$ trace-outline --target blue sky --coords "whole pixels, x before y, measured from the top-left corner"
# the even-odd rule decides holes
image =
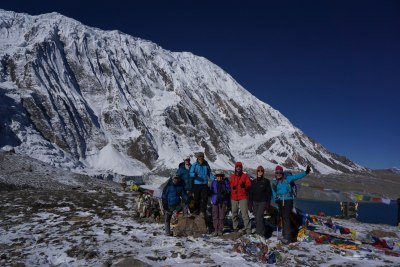
[[[307,135],[320,143],[330,151],[347,157],[358,164],[372,168],[400,167],[400,1],[250,1],[173,1],[102,1],[31,1],[14,0],[0,3],[0,8],[35,15],[54,11],[75,19],[87,25],[107,30],[119,30],[131,35],[152,41],[171,51],[188,51],[208,59],[223,68],[251,93],[278,110]]]

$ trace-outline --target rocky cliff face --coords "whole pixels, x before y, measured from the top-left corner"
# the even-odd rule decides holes
[[[215,168],[231,168],[234,161],[238,160],[253,168],[260,164],[272,169],[278,163],[288,168],[301,169],[307,164],[311,164],[318,173],[355,172],[365,170],[344,157],[331,153],[296,128],[279,112],[250,94],[229,75],[220,68],[204,58],[188,53],[176,53],[165,50],[153,43],[115,31],[108,32],[85,26],[78,22],[56,13],[34,16],[0,10],[0,125],[1,145],[15,145],[19,152],[58,166],[86,170],[110,170],[124,174],[142,173],[155,168],[175,168],[184,155],[189,155],[196,151],[204,151],[211,166]]]

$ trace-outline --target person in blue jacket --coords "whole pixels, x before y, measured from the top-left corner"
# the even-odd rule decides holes
[[[190,171],[190,177],[194,178],[193,191],[194,195],[195,209],[201,216],[205,218],[208,199],[208,182],[214,180],[214,176],[211,173],[211,168],[207,162],[204,158],[204,153],[199,151],[196,155],[197,161],[191,166]]]
[[[165,233],[167,236],[171,235],[170,224],[173,213],[180,205],[182,201],[185,206],[187,205],[188,196],[186,192],[184,183],[179,176],[175,175],[174,177],[169,180],[167,184],[164,188],[162,195],[162,200],[163,208],[165,213],[164,218],[165,216]]]
[[[289,244],[292,240],[291,235],[292,231],[292,227],[290,219],[290,215],[293,208],[293,204],[294,198],[292,190],[290,183],[292,181],[298,180],[304,177],[310,173],[311,167],[307,165],[306,171],[293,175],[284,176],[283,168],[280,166],[276,166],[275,171],[275,177],[272,181],[272,190],[273,198],[278,206],[280,216],[281,215],[283,226],[282,234],[283,238],[282,238],[281,242],[285,244]]]

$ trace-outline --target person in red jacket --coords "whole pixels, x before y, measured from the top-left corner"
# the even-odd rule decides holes
[[[231,209],[232,215],[233,231],[238,231],[238,210],[240,207],[241,214],[244,224],[243,230],[246,231],[246,234],[251,234],[251,226],[249,217],[248,212],[248,195],[249,189],[251,185],[251,181],[249,175],[243,172],[243,164],[240,162],[236,162],[235,167],[235,172],[231,175],[230,179],[231,195]]]

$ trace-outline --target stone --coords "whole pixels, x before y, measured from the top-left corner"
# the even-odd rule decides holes
[[[123,259],[117,263],[111,266],[116,267],[133,267],[131,266],[140,267],[147,267],[152,266],[148,264],[137,259],[133,258],[125,258]]]
[[[369,232],[372,236],[374,236],[380,238],[386,237],[399,238],[399,236],[394,232],[385,231],[379,230],[373,230]]]
[[[11,154],[15,154],[15,150],[14,147],[10,146],[11,145],[7,145],[1,148],[4,152]]]
[[[176,219],[178,219],[178,223],[177,224],[173,230],[173,235],[176,236],[189,236],[198,237],[204,234],[207,234],[208,230],[204,219],[205,218],[198,215],[195,215],[187,217],[185,216],[181,216]]]

